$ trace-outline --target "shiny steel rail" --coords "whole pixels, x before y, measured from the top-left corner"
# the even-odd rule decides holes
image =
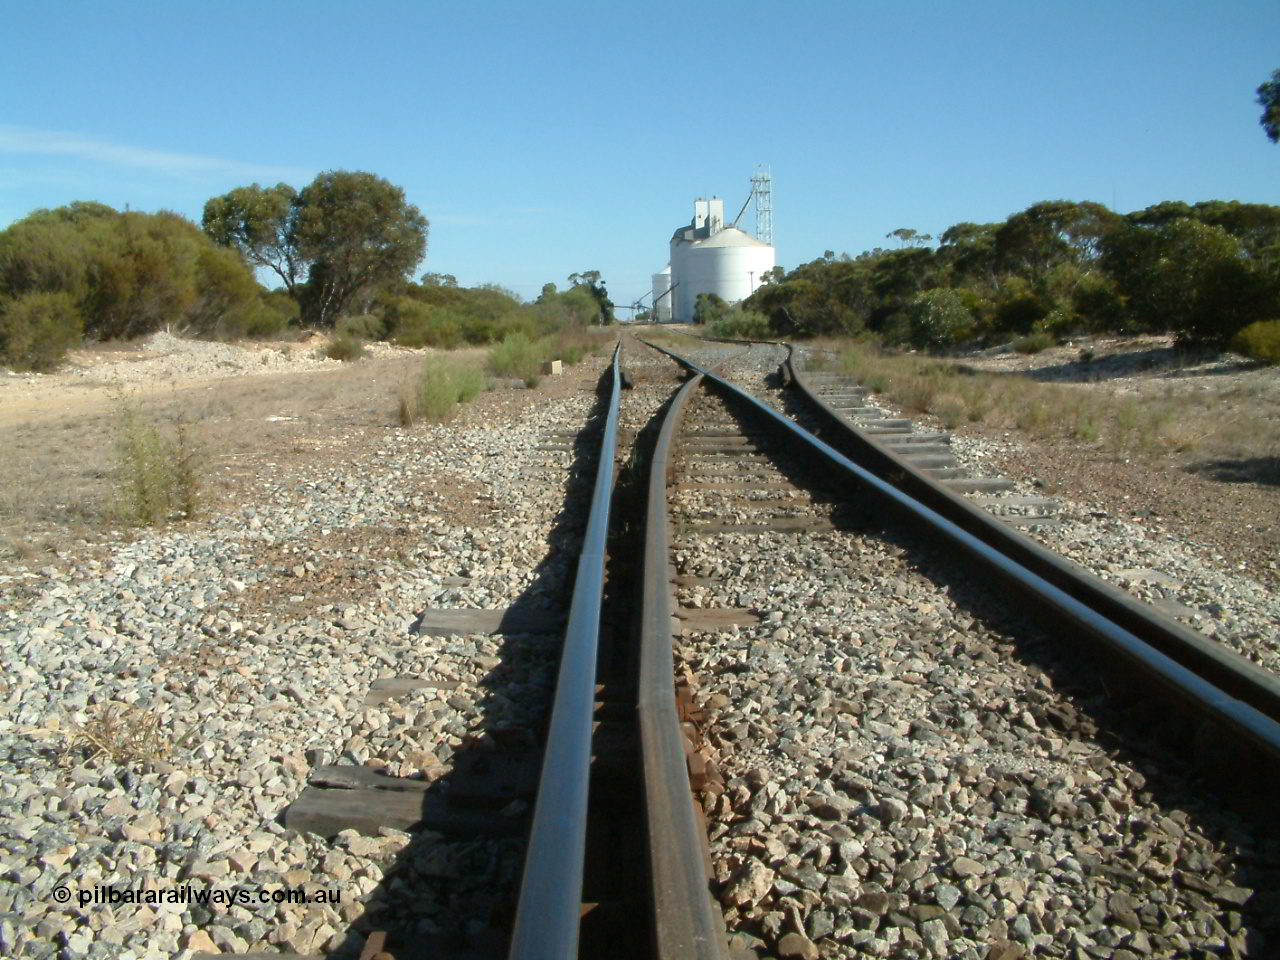
[[[611,370],[612,382],[587,528],[584,537],[565,634],[554,700],[509,953],[510,960],[568,960],[577,956],[586,842],[586,829],[599,639],[611,497],[613,493],[621,384],[621,343],[615,350]]]
[[[636,706],[644,816],[648,863],[636,868],[647,874],[650,940],[656,960],[728,960],[723,914],[711,894],[705,859],[706,834],[695,813],[683,733],[676,702],[673,645],[674,596],[669,574],[669,525],[666,496],[675,439],[687,400],[703,379],[696,375],[677,391],[667,409],[650,465],[639,637]],[[509,953],[510,960],[573,960],[578,957],[587,838],[593,722],[610,507],[614,484],[621,378],[620,344],[612,364],[612,386],[589,519],[578,567]]]
[[[949,545],[959,548],[973,561],[1008,585],[1052,620],[1063,639],[1088,641],[1115,655],[1175,703],[1210,721],[1218,735],[1206,750],[1225,747],[1218,759],[1230,763],[1238,786],[1260,797],[1280,799],[1280,700],[1276,678],[1226,649],[1217,649],[1179,625],[1131,600],[1094,576],[985,515],[947,491],[930,492],[939,485],[876,444],[874,453],[884,474],[910,478],[909,492],[865,467],[729,381],[668,350],[649,344],[704,378],[721,393],[747,407],[780,436],[832,464],[899,513]],[[799,372],[792,367],[787,371],[794,380]],[[834,411],[813,399],[833,417]],[[1245,755],[1229,747],[1244,747]]]

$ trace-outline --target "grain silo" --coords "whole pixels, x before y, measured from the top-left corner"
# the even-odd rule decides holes
[[[775,266],[775,252],[773,247],[732,226],[724,226],[723,202],[719,197],[695,200],[693,219],[689,225],[678,228],[671,239],[672,320],[685,323],[693,322],[697,296],[702,293],[715,294],[728,303],[735,304],[748,297],[761,285],[764,275]]]
[[[653,320],[660,323],[670,322],[672,318],[673,293],[672,288],[672,269],[669,263],[663,270],[652,275]]]

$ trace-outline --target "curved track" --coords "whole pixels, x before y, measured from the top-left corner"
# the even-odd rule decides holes
[[[1257,779],[1250,792],[1265,806],[1280,798],[1280,679],[1234,653],[1195,634],[979,510],[935,481],[914,463],[838,415],[793,363],[788,347],[787,374],[802,396],[826,420],[828,443],[727,380],[680,356],[670,355],[696,373],[705,374],[717,390],[762,418],[780,438],[816,456],[883,500],[886,505],[985,566],[1043,614],[1069,625],[1074,637],[1095,643],[1201,720],[1230,734],[1231,744],[1223,744],[1215,729],[1202,726],[1194,735],[1203,748],[1202,762],[1211,765],[1227,745],[1235,763],[1244,749],[1255,762],[1248,766]],[[847,449],[859,462],[840,452]]]

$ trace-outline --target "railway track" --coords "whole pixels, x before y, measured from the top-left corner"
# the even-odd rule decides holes
[[[1116,956],[1215,948],[1244,953],[1266,924],[1226,853],[1232,844],[1243,875],[1267,877],[1268,841],[1253,836],[1259,813],[1280,799],[1280,698],[1276,678],[1152,613],[1024,537],[1007,521],[945,486],[985,496],[983,485],[959,483],[940,438],[911,439],[899,422],[872,424],[856,386],[798,371],[778,345],[701,346],[700,361],[668,353],[690,375],[667,397],[674,367],[628,346],[632,380],[646,412],[625,429],[622,358],[615,355],[598,441],[593,490],[536,787],[511,788],[500,799],[529,801],[528,839],[514,915],[494,917],[494,935],[452,944],[395,943],[375,931],[362,956],[652,957],[827,956]],[[819,438],[716,371],[745,358],[780,362]],[[1247,819],[1225,820],[1184,791],[1216,783]],[[1159,719],[1159,746],[1134,745],[1135,714]],[[1197,781],[1162,769],[1178,750],[1192,759]],[[1125,701],[1118,735],[1104,729],[1118,715],[1106,698]]]
[[[714,532],[718,526],[731,541],[722,546],[762,564],[771,556],[804,556],[797,580],[810,580],[808,602],[783,616],[787,622],[798,612],[799,630],[781,622],[777,633],[796,656],[803,652],[803,643],[796,644],[796,632],[803,631],[818,638],[847,629],[841,619],[859,619],[856,611],[869,605],[852,594],[839,593],[840,565],[861,566],[857,558],[843,554],[831,543],[808,547],[809,541],[828,539],[826,521],[855,533],[869,526],[876,531],[896,532],[912,545],[906,555],[915,557],[929,579],[941,579],[948,589],[942,596],[930,596],[923,607],[955,608],[949,593],[976,591],[998,598],[1000,606],[988,615],[989,622],[1001,623],[1013,608],[1027,610],[1010,634],[993,643],[964,649],[965,655],[986,657],[1002,666],[991,683],[1004,707],[1013,711],[1023,701],[1032,703],[1037,715],[1028,717],[1026,737],[1049,734],[1049,740],[1066,739],[1065,745],[1054,744],[1046,756],[1030,758],[1039,776],[1007,778],[989,774],[1013,793],[1062,796],[1073,791],[1070,781],[1054,783],[1048,772],[1064,772],[1062,760],[1079,760],[1063,753],[1064,745],[1087,755],[1089,738],[1106,742],[1146,740],[1145,734],[1154,732],[1150,746],[1133,748],[1148,773],[1158,757],[1157,768],[1181,782],[1185,768],[1194,771],[1194,778],[1180,785],[1199,796],[1198,806],[1216,807],[1224,801],[1246,811],[1249,827],[1241,831],[1232,820],[1215,828],[1246,839],[1241,844],[1244,862],[1273,848],[1272,841],[1263,839],[1267,813],[1277,796],[1276,677],[1154,612],[1030,541],[1005,520],[956,495],[928,474],[936,469],[945,481],[955,478],[950,463],[914,460],[897,454],[917,441],[906,432],[907,423],[880,424],[882,431],[852,429],[846,418],[816,395],[852,393],[848,386],[828,380],[819,391],[788,363],[786,373],[804,400],[793,407],[796,417],[820,429],[827,443],[813,443],[812,436],[775,410],[762,409],[746,391],[710,377],[725,409],[742,423],[737,440],[767,452],[789,447],[793,461],[821,464],[818,476],[801,485],[806,504],[800,516],[779,516],[780,502],[765,500],[764,490],[794,480],[761,470],[746,484],[720,484],[725,494],[742,497],[743,487],[761,483],[757,510],[736,516],[733,524],[703,526],[702,535]],[[707,550],[691,543],[683,562],[701,577],[692,582],[711,595],[690,597],[703,605],[726,603],[736,594],[739,603],[765,609],[779,606],[777,582],[753,585],[739,564],[734,576],[723,575],[734,563],[706,559]],[[896,750],[904,758],[922,750],[913,740],[918,735],[924,742],[949,741],[955,730],[932,732],[931,716],[963,729],[966,711],[938,713],[927,700],[918,704],[920,713],[908,718],[895,715],[901,729],[894,733],[890,725],[874,719],[874,707],[861,714],[889,743],[868,742],[867,749],[886,749],[879,757],[891,765]],[[745,696],[757,699],[750,682],[739,685],[724,682],[712,696],[731,710],[721,726],[725,744],[733,749],[740,734],[751,746],[756,761],[768,759],[758,751],[759,727],[731,705]],[[792,916],[780,921],[777,910],[760,912],[747,900],[748,916],[743,930],[767,931],[771,949],[778,946],[777,935],[790,927],[799,938],[809,933],[819,940],[833,932],[824,917],[806,929]],[[842,804],[852,797],[862,798],[862,811],[876,811],[896,825],[897,800],[910,801],[913,790],[903,788],[895,798],[893,784],[882,786],[888,793],[888,812],[882,804],[886,795],[865,779],[852,778],[852,788],[840,791]],[[833,677],[828,668],[834,663],[852,671],[859,657],[838,659],[841,644],[827,644],[828,661],[812,669],[810,687],[797,690],[799,697],[833,697],[830,689],[848,678]],[[934,921],[916,917],[912,943],[903,949],[925,949],[928,955],[963,955],[968,948],[955,940],[956,930],[933,926],[931,943],[922,948],[923,927]],[[904,905],[918,899],[930,908],[940,905],[925,891],[887,882],[894,874],[875,876],[868,904],[881,907],[883,892],[902,897]],[[1001,691],[1005,670],[1015,676],[1022,667],[1011,655],[1017,652],[1020,660],[1052,665],[1048,673],[1038,672],[1031,689],[1011,698]],[[921,656],[904,658],[906,663],[925,664],[940,670],[937,644],[920,643],[913,610],[898,610],[908,620],[902,633]],[[736,805],[722,810],[739,829],[744,814],[764,802],[750,778],[763,779],[761,768],[737,767],[744,776],[736,789],[752,795],[745,811]],[[863,581],[887,582],[889,593],[911,594],[891,570],[900,566],[898,554],[882,556],[883,563],[862,573]],[[768,673],[771,634],[753,631],[759,647],[747,643],[744,658],[753,669]],[[867,935],[874,922],[843,930],[843,943],[873,944],[874,952],[894,948],[894,942]],[[740,538],[777,539],[787,527],[797,532],[817,531],[794,546],[768,549],[747,544]],[[1088,910],[1076,903],[1076,913],[1064,908],[1068,922],[1086,931],[1098,921],[1112,919],[1115,911],[1105,910],[1101,918],[1085,919]],[[1123,833],[1132,817],[1121,817],[1112,829],[1121,839],[1109,844],[1117,857],[1137,856]],[[742,507],[742,503],[703,500],[694,505],[701,516],[709,517]],[[892,651],[887,657],[862,660],[860,669],[892,677],[895,671]],[[1045,947],[1033,937],[1051,937],[1060,930],[1017,929],[1019,948]],[[703,671],[724,670],[726,657],[709,644],[701,648]],[[920,670],[909,670],[913,684],[874,691],[880,697],[919,692]],[[1069,677],[1074,695],[1064,700],[1048,692],[1053,689],[1054,677]],[[976,632],[971,618],[962,615],[951,620],[953,637]],[[926,784],[937,771],[916,769],[899,787]],[[994,930],[979,924],[980,937],[994,944],[1011,931],[998,925]],[[807,746],[804,752],[831,761],[841,748],[828,743],[826,753]],[[1094,756],[1091,761],[1119,777],[1118,765]],[[840,780],[831,775],[811,784],[821,792]],[[717,877],[732,890],[742,876],[729,872]],[[1196,921],[1211,930],[1217,922],[1206,909]],[[846,477],[843,491],[831,489],[834,470]],[[930,684],[945,684],[945,678],[926,670],[922,677]],[[825,575],[815,579],[802,571],[804,566],[818,565]],[[798,870],[781,886],[805,889],[796,879],[804,873]],[[970,903],[977,912],[994,904],[992,898],[974,897],[983,904]],[[907,809],[927,818],[930,807],[906,804]],[[1130,716],[1123,718],[1101,701],[1122,705]],[[853,632],[853,648],[865,646],[867,637]],[[929,630],[938,627],[933,612],[922,621]],[[1211,883],[1191,874],[1184,879],[1190,885]],[[953,555],[949,566],[933,559],[939,553]],[[860,724],[837,721],[846,725],[845,733],[857,733]],[[1078,718],[1092,714],[1099,718],[1079,727]],[[1140,904],[1149,890],[1137,889],[1132,894]],[[872,616],[872,629],[880,633],[886,626]],[[978,716],[993,705],[972,703]],[[1108,944],[1089,941],[1086,945],[1103,952]],[[1225,947],[1230,937],[1224,934],[1213,946]],[[1111,947],[1122,947],[1123,937],[1112,937]],[[1017,870],[1017,864],[1001,863],[1000,870]],[[858,758],[862,764],[878,760],[874,751],[869,758]],[[1121,800],[1133,812],[1143,805]],[[1266,908],[1256,907],[1255,919],[1266,915]],[[1205,811],[1207,822],[1213,822],[1218,814]],[[851,910],[847,900],[835,915]],[[1088,735],[1074,744],[1075,735],[1082,731]],[[957,486],[979,487],[962,479]],[[867,539],[862,537],[861,551],[868,551]],[[1239,923],[1239,917],[1226,920],[1226,926]],[[1042,811],[1045,823],[1055,815]],[[860,864],[854,872],[866,880]],[[900,638],[890,637],[890,651]],[[730,655],[729,667],[740,669]],[[770,791],[779,785],[775,781],[766,785]],[[769,855],[776,866],[777,849]],[[840,608],[845,600],[854,610]],[[778,802],[783,810],[797,808]],[[1147,946],[1139,935],[1136,946]],[[759,867],[756,881],[767,868]],[[1019,636],[1036,638],[1024,643]],[[986,583],[969,584],[975,578]]]

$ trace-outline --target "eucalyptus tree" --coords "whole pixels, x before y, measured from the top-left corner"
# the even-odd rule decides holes
[[[1004,268],[1034,278],[1061,262],[1090,263],[1099,257],[1102,240],[1120,221],[1119,217],[1103,205],[1092,202],[1076,202],[1063,200],[1037,203],[1011,216],[995,233],[996,254]]]
[[[356,171],[330,171],[321,174],[299,193],[285,183],[268,189],[255,184],[209,200],[204,211],[203,228],[217,243],[236,248],[251,265],[272,270],[301,304],[304,322],[331,327],[345,311],[387,286],[402,285],[425,255],[429,223],[416,206],[407,203],[402,189],[373,174]]]
[[[268,269],[277,275],[291,295],[297,296],[299,284],[305,279],[310,264],[299,253],[295,238],[298,203],[298,192],[287,184],[281,183],[266,189],[256,184],[237,188],[224,195],[212,198],[204,205],[202,228],[216,243],[237,249],[251,266]]]
[[[1265,82],[1257,88],[1257,103],[1264,108],[1259,121],[1269,139],[1274,143],[1280,143],[1280,69],[1272,72],[1270,80]]]

